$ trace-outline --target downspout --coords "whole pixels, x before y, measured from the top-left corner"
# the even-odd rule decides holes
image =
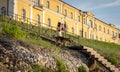
[[[83,20],[84,16],[84,12],[82,15],[82,39],[83,37],[83,28],[84,18]]]
[[[7,0],[7,16],[9,16],[9,0]]]

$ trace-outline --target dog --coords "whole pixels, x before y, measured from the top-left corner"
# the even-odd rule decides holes
[[[68,42],[72,42],[73,41],[69,38],[67,38],[59,36],[54,36],[55,40],[56,38],[55,44],[58,45],[67,46],[68,44]]]

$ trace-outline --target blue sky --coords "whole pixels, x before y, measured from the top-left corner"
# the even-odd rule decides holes
[[[68,3],[73,6],[81,10],[86,11],[92,12],[95,16],[97,18],[109,24],[110,23],[115,24],[117,28],[119,28],[120,30],[120,0],[62,0],[67,3]]]

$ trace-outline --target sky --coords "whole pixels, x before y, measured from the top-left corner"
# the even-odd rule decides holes
[[[112,23],[110,24],[115,24],[116,27],[120,29],[120,0],[61,0],[79,9],[83,11],[88,11],[93,13],[95,17],[109,24]]]

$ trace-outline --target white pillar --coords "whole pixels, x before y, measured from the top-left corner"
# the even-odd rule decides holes
[[[76,23],[76,33],[78,36],[78,23]]]
[[[90,27],[88,27],[88,38],[90,39],[91,38],[90,35],[91,35],[90,31]]]
[[[17,14],[17,0],[14,0],[14,13]]]
[[[44,7],[43,5],[42,17],[42,26],[44,26],[45,20],[45,12]],[[41,0],[41,4],[44,5],[44,0]]]
[[[42,26],[44,26],[45,22],[45,10],[43,10],[42,13]]]
[[[30,23],[32,23],[33,15],[33,7],[32,9],[33,5],[31,3],[30,5]]]
[[[43,0],[41,0],[41,4],[43,5]]]

